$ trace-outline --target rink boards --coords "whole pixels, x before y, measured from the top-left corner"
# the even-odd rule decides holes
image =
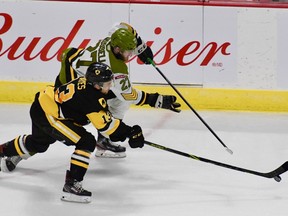
[[[222,89],[216,88],[183,87],[175,86],[180,93],[193,108],[199,110],[230,110],[253,111],[288,112],[288,91],[264,90]],[[35,93],[44,88],[45,86],[54,83],[34,82],[24,82],[0,81],[0,102],[25,103],[30,103],[33,101]],[[168,85],[157,86],[153,85],[136,85],[135,88],[150,92],[158,92],[164,94],[172,94],[177,95],[173,88]],[[178,97],[183,109],[189,109],[185,102]]]

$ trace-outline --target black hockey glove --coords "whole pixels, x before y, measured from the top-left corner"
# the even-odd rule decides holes
[[[130,147],[133,148],[139,148],[137,147],[142,148],[144,145],[144,138],[141,127],[138,125],[134,125],[131,130],[128,143],[129,143]]]
[[[158,96],[154,105],[155,108],[159,108],[168,109],[172,111],[177,112],[179,113],[181,110],[176,108],[182,107],[181,106],[181,104],[177,103],[176,100],[177,100],[176,96],[172,95],[161,95],[157,93],[155,93],[159,95]]]
[[[147,45],[141,38],[141,37],[137,35],[137,41],[136,54],[143,63],[147,64],[151,64],[150,60],[149,62],[148,59],[148,58],[152,60],[153,62],[153,53],[150,47],[148,46]]]
[[[153,53],[150,47],[148,45],[147,48],[140,54],[138,56],[141,61],[146,64],[151,64],[151,63],[148,59],[148,58],[152,60],[153,62]]]

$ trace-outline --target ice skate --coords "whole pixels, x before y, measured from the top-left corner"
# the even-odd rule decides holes
[[[67,171],[66,177],[65,184],[63,188],[63,192],[62,195],[61,200],[71,202],[87,203],[91,202],[92,193],[86,190],[82,187],[82,182],[77,181],[77,180],[70,177],[70,171]]]
[[[15,169],[17,165],[22,159],[20,156],[14,156],[10,157],[2,157],[1,160],[1,171],[4,172],[11,172]]]
[[[98,139],[96,146],[96,151],[95,155],[96,157],[109,158],[125,158],[126,156],[126,152],[125,154],[126,149],[125,147],[112,143],[109,139],[105,138],[100,141]]]
[[[126,148],[120,145],[116,144],[115,144],[108,139],[101,135],[98,135],[98,139],[96,145],[96,151],[95,155],[96,157],[109,158],[122,158],[126,157],[126,152],[125,154]]]

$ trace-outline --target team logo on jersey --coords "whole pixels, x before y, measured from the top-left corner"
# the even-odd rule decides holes
[[[104,98],[100,98],[98,101],[100,105],[104,108],[106,108],[107,104],[106,100]]]
[[[96,75],[98,75],[102,72],[100,70],[96,69],[95,72]]]

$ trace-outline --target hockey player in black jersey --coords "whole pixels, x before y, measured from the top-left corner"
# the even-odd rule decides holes
[[[32,121],[32,133],[29,135],[21,135],[16,138],[1,145],[0,146],[1,169],[12,169],[3,158],[16,156],[26,159],[37,153],[43,153],[48,149],[50,145],[58,140],[67,145],[72,145],[76,147],[71,157],[70,164],[70,169],[66,173],[66,178],[63,190],[62,200],[78,202],[90,202],[92,194],[83,188],[81,183],[84,177],[89,165],[90,154],[94,151],[96,141],[93,135],[87,131],[83,126],[91,122],[94,126],[103,136],[115,141],[123,141],[128,138],[128,142],[131,148],[143,147],[144,143],[144,139],[141,127],[137,125],[131,127],[118,119],[113,118],[108,108],[107,101],[109,97],[109,91],[112,85],[113,79],[113,75],[110,67],[102,63],[95,63],[91,64],[88,68],[85,77],[80,77],[56,89],[52,86],[48,86],[45,90],[37,93],[34,101],[30,109],[30,114]]]

